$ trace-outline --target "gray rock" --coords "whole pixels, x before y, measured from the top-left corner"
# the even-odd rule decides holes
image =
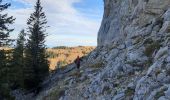
[[[163,56],[168,54],[168,47],[163,47],[165,48],[161,48],[157,53],[154,59],[155,60],[157,60]]]
[[[161,97],[157,100],[170,100],[168,99],[164,96]]]
[[[170,71],[170,64],[169,62],[166,66],[166,69],[169,73]]]
[[[83,94],[84,97],[87,98],[90,96],[90,92],[89,91],[85,91]]]
[[[165,90],[165,97],[169,99],[170,99],[170,86],[166,92]]]
[[[170,56],[168,56],[166,60],[166,62],[170,63]]]
[[[161,61],[158,61],[156,62],[149,68],[147,72],[147,76],[149,76],[155,74],[155,72],[159,71],[160,69],[161,71],[162,63]]]
[[[164,21],[170,21],[170,9],[169,9],[165,12],[164,17]]]
[[[159,82],[163,82],[166,77],[167,79],[167,77],[166,73],[161,73],[157,75],[157,79]]]
[[[121,94],[118,94],[115,96],[114,97],[112,100],[123,100],[125,95],[124,93],[119,93]]]
[[[129,88],[134,89],[135,89],[135,87],[134,83],[129,83],[128,86]]]
[[[170,26],[170,21],[165,21],[162,28],[160,29],[160,33],[164,33],[169,32]]]

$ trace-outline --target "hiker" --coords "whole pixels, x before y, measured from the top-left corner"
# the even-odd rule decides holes
[[[60,69],[61,65],[61,61],[58,61],[57,64],[56,68],[57,70]]]
[[[0,92],[0,100],[3,100],[3,97],[1,95],[1,90]]]
[[[77,69],[81,68],[80,67],[80,61],[82,61],[78,55],[75,61],[74,61],[76,65]]]
[[[37,86],[34,90],[34,94],[33,97],[37,96],[40,92],[42,89],[42,87],[41,86]]]

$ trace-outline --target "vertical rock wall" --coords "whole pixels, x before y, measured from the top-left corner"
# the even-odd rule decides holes
[[[168,9],[170,5],[170,0],[104,0],[104,14],[102,24],[99,31],[98,36],[98,46],[106,45],[111,44],[115,42],[124,42],[125,37],[126,38],[130,38],[139,33],[139,31],[143,31],[144,32],[140,34],[147,34],[148,32],[152,32],[146,28],[151,24],[156,23],[155,21],[157,21]]]

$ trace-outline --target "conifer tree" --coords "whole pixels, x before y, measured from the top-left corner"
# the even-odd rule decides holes
[[[28,89],[37,87],[44,78],[47,74],[48,76],[49,66],[46,53],[46,47],[44,43],[45,43],[45,38],[47,34],[46,33],[46,24],[47,22],[45,14],[42,10],[43,8],[41,5],[41,4],[40,0],[37,0],[35,8],[35,12],[33,12],[28,20],[27,25],[28,25],[28,29],[29,37],[27,45],[26,43],[26,48],[25,57],[26,55],[25,61],[26,61],[24,69],[24,83],[26,88]]]
[[[9,68],[9,60],[7,56],[7,51],[3,50],[3,48],[1,47],[9,45],[9,42],[11,42],[11,39],[9,39],[9,33],[13,31],[13,29],[10,29],[9,26],[11,24],[13,24],[15,19],[14,20],[13,16],[10,16],[9,18],[8,14],[3,14],[2,12],[7,9],[8,9],[8,8],[10,5],[10,3],[6,3],[4,4],[3,5],[2,0],[0,0],[0,97],[8,98],[10,97],[9,94],[9,86],[8,73],[10,69]]]
[[[19,35],[17,41],[16,45],[13,52],[12,63],[11,71],[10,73],[10,77],[12,78],[11,80],[14,84],[15,87],[19,85],[19,86],[23,87],[23,75],[24,61],[25,63],[24,59],[25,61],[24,55],[25,47],[25,43],[26,39],[25,38],[26,34],[24,30],[22,30]]]
[[[15,19],[14,20],[13,16],[8,17],[8,14],[2,14],[3,11],[7,9],[8,9],[8,7],[12,4],[8,3],[2,4],[2,0],[0,0],[0,47],[7,45],[8,45],[11,40],[9,38],[9,33],[13,31],[13,29],[8,28],[8,25],[13,24]]]

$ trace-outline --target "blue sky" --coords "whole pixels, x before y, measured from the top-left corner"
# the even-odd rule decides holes
[[[81,45],[96,46],[97,44],[97,35],[101,22],[103,14],[103,0],[41,0],[44,8],[44,10],[47,16],[48,24],[50,26],[47,31],[49,35],[48,36],[46,40],[46,43],[48,47],[59,46],[77,46]],[[9,14],[14,16],[16,19],[15,24],[10,27],[15,27],[15,30],[11,35],[12,38],[16,38],[17,34],[20,30],[24,28],[25,29],[27,28],[26,23],[27,19],[29,18],[30,14],[34,10],[33,7],[36,1],[37,0],[4,0],[4,2],[10,2],[12,5],[8,11]]]

